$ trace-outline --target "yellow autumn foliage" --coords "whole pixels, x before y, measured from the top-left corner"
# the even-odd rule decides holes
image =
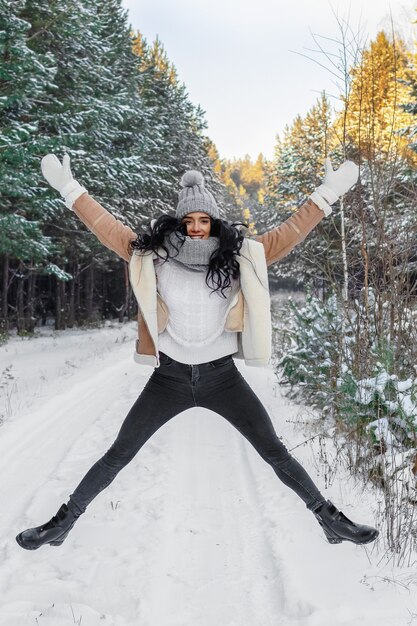
[[[351,89],[348,97],[344,99],[345,111],[339,114],[336,123],[336,130],[343,144],[353,144],[361,155],[371,161],[390,159],[399,156],[408,160],[414,160],[416,155],[409,149],[407,138],[399,136],[398,132],[413,123],[413,117],[399,106],[411,101],[411,88],[406,83],[415,71],[412,66],[410,54],[401,40],[390,41],[383,30],[363,53],[360,62],[350,70],[351,78]]]

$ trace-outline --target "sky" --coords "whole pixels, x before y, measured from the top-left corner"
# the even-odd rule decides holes
[[[185,84],[191,102],[204,110],[208,126],[205,132],[215,143],[221,158],[243,158],[247,153],[254,160],[261,152],[268,159],[272,159],[277,133],[281,135],[286,125],[291,123],[297,114],[304,115],[314,104],[322,91],[326,91],[337,108],[341,82],[333,75],[324,54],[317,52],[319,44],[326,51],[339,56],[340,46],[330,40],[340,40],[341,34],[338,22],[347,23],[352,33],[364,44],[372,39],[380,29],[391,31],[391,12],[395,31],[412,45],[416,42],[417,25],[412,26],[411,21],[417,18],[417,0],[393,0],[389,3],[382,0],[353,0],[347,1],[307,0],[258,0],[252,3],[245,0],[201,0],[197,3],[190,0],[123,0],[123,6],[129,10],[129,21],[134,30],[139,30],[150,44],[158,36],[177,71],[179,80]]]

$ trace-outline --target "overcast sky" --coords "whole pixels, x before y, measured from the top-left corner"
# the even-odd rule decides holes
[[[328,64],[323,55],[308,50],[317,48],[311,33],[320,35],[319,43],[329,51],[336,53],[336,48],[328,39],[341,38],[335,14],[349,23],[354,33],[360,32],[362,41],[372,39],[380,29],[391,30],[389,14],[391,10],[395,28],[411,43],[415,41],[417,25],[411,26],[410,21],[417,18],[417,0],[353,0],[348,1],[306,0],[257,0],[253,2],[240,0],[123,0],[123,4],[129,11],[129,20],[133,29],[140,30],[150,44],[158,34],[171,62],[175,65],[180,81],[185,83],[191,102],[202,107],[208,126],[205,132],[215,143],[222,158],[239,158],[248,153],[254,160],[261,151],[267,159],[272,158],[276,134],[281,133],[297,114],[305,114],[315,102],[322,90],[337,97],[336,77],[301,54],[313,56],[318,62]]]

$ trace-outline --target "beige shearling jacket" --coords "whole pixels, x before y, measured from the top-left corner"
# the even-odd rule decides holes
[[[267,366],[271,356],[271,322],[267,267],[285,256],[298,244],[304,240],[307,235],[324,217],[324,212],[309,199],[291,216],[279,226],[261,235],[244,239],[240,253],[236,257],[240,267],[240,290],[229,305],[225,325],[225,331],[238,331],[238,351],[232,356],[246,360],[245,364],[252,366]],[[129,242],[137,238],[137,234],[129,227],[118,220],[87,193],[83,193],[73,204],[73,210],[90,231],[108,248],[115,252],[129,264],[129,279],[138,304],[138,335],[134,356],[135,362],[159,368],[158,336],[166,327],[169,316],[168,309],[157,290],[157,280],[153,261],[156,256],[153,252],[140,253],[136,250],[130,255]]]

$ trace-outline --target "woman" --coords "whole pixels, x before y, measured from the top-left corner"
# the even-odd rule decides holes
[[[324,497],[307,473],[281,442],[264,407],[237,369],[232,357],[244,359],[247,365],[266,366],[271,356],[271,326],[267,266],[289,253],[332,210],[330,205],[354,185],[358,176],[358,167],[348,160],[335,172],[327,158],[324,181],[296,213],[277,228],[255,238],[245,238],[236,225],[221,219],[215,199],[205,187],[202,173],[191,170],[184,174],[175,216],[164,215],[153,221],[144,234],[138,234],[115,218],[91,197],[72,176],[69,156],[65,154],[62,166],[54,154],[42,158],[42,171],[49,184],[60,192],[68,208],[72,209],[101,242],[128,262],[130,281],[138,303],[138,339],[136,343],[135,361],[154,367],[153,373],[126,417],[114,442],[103,456],[89,470],[69,498],[46,524],[20,532],[15,538],[21,547],[32,550],[44,545],[61,545],[78,518],[90,503],[134,457],[147,440],[165,423],[179,413],[193,406],[205,407],[226,418],[249,441],[285,484],[294,490],[316,517],[330,543],[349,541],[359,544],[369,543],[377,537],[378,531],[371,527],[354,523]]]

